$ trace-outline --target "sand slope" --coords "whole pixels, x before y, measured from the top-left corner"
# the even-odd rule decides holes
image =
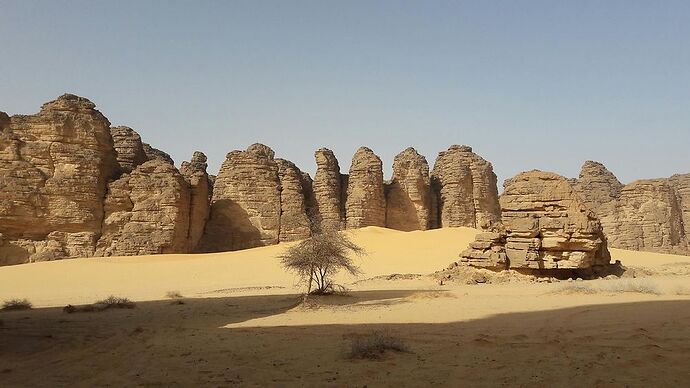
[[[690,257],[612,250],[613,258],[622,260],[636,278],[562,282],[519,282],[468,285],[463,282],[440,282],[429,276],[379,276],[394,274],[426,274],[445,268],[474,237],[476,230],[463,228],[408,233],[376,228],[352,231],[352,238],[370,252],[359,261],[364,273],[362,279],[340,278],[353,289],[348,296],[313,297],[308,305],[301,304],[294,278],[280,268],[277,257],[285,245],[219,254],[80,259],[0,268],[0,299],[24,296],[39,306],[51,306],[28,311],[0,312],[0,387],[8,386],[315,386],[587,386],[690,386]],[[347,354],[352,338],[380,329],[404,341],[410,352],[387,354],[379,361],[348,359]],[[136,309],[64,314],[60,306],[92,302],[112,293],[138,300]],[[168,290],[178,290],[187,297],[182,304],[173,304],[163,296]]]

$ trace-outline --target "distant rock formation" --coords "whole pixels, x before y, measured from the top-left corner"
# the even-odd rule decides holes
[[[235,250],[260,246],[276,244],[279,242],[281,206],[280,199],[280,181],[278,173],[278,165],[275,160],[273,150],[263,144],[253,144],[244,151],[233,151],[228,153],[215,180],[209,220],[201,243],[200,250],[209,252]]]
[[[347,185],[346,180],[347,177],[341,174],[338,162],[333,152],[326,148],[321,148],[315,152],[315,157],[317,166],[317,170],[313,181],[312,188],[314,196],[314,210],[312,216],[315,230],[324,232],[341,230],[345,228],[345,194]]]
[[[360,147],[353,156],[348,179],[346,205],[346,224],[348,229],[369,226],[385,227],[386,208],[384,192],[382,163],[379,157],[370,149],[366,147]]]
[[[3,241],[0,247],[0,264],[22,263],[31,260],[47,260],[72,255],[91,255],[103,220],[103,199],[108,181],[116,172],[116,155],[109,129],[110,123],[95,107],[91,101],[74,95],[67,94],[43,105],[39,113],[32,115],[17,115],[10,117],[3,113],[0,122],[0,232]]]
[[[395,157],[393,163],[393,178],[386,188],[386,227],[403,231],[424,230],[430,228],[431,204],[431,196],[429,167],[425,157],[421,155],[413,148],[409,147]]]
[[[472,152],[472,148],[468,146],[453,145],[446,151],[440,152],[431,174],[431,183],[435,198],[432,219],[433,227],[457,227],[462,226],[486,229],[500,220],[501,216],[498,200],[497,179],[491,164],[479,156]]]
[[[502,225],[497,225],[494,232],[480,233],[468,249],[461,254],[461,261],[476,266],[502,268],[547,269],[584,269],[606,265],[610,260],[610,255],[600,222],[575,191],[567,179],[556,174],[534,170],[529,172],[522,173],[507,181],[504,194],[500,198]]]
[[[639,180],[623,186],[610,171],[600,163],[589,161],[583,165],[579,178],[573,181],[575,187],[585,201],[601,220],[602,225],[609,241],[609,245],[616,248],[686,254],[690,253],[690,174],[676,175],[670,178]]]
[[[0,111],[0,265],[78,257],[179,252],[188,252],[196,243],[193,229],[190,225],[190,213],[203,214],[203,203],[194,206],[190,201],[190,191],[201,190],[194,184],[185,180],[173,165],[170,156],[141,142],[140,136],[129,127],[110,127],[109,121],[97,110],[92,102],[82,97],[66,94],[54,101],[44,104],[40,112],[34,115],[17,115],[10,117]],[[206,220],[192,218],[197,230]],[[204,156],[203,171],[195,174],[206,174]]]

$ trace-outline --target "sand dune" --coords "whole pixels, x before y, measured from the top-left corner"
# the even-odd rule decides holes
[[[364,273],[361,278],[340,277],[353,291],[345,296],[313,297],[308,305],[301,304],[294,277],[282,271],[277,257],[287,245],[216,254],[80,259],[22,265],[0,268],[0,299],[29,298],[40,309],[0,313],[0,386],[134,386],[364,386],[416,386],[420,385],[513,386],[686,386],[690,384],[690,328],[690,257],[612,250],[612,256],[631,268],[631,278],[586,281],[536,282],[519,281],[501,284],[469,284],[451,281],[441,284],[431,276],[387,276],[393,274],[428,274],[446,267],[478,232],[465,227],[408,233],[378,228],[366,228],[349,232],[370,254],[358,261]],[[403,340],[411,352],[389,354],[379,361],[354,361],[345,357],[352,337],[381,329]],[[135,309],[64,315],[62,305],[89,303],[112,293],[138,301]],[[186,298],[183,304],[172,304],[163,297],[169,290],[179,290]]]

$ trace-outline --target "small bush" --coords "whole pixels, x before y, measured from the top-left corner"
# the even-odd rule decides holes
[[[108,297],[95,303],[86,305],[78,306],[69,305],[64,307],[62,311],[66,313],[89,312],[97,312],[104,311],[108,309],[116,308],[121,309],[131,309],[135,307],[135,303],[127,298],[121,297],[116,297],[112,295]]]
[[[175,290],[176,291],[168,291],[165,296],[170,299],[179,299],[183,298],[183,296],[180,292]]]
[[[383,357],[386,351],[405,352],[409,351],[408,347],[404,344],[402,340],[396,337],[378,331],[370,334],[358,336],[353,339],[348,357],[352,359],[379,359]]]
[[[26,299],[12,299],[4,302],[1,310],[7,311],[24,310],[30,309],[33,307],[31,302]]]
[[[112,295],[102,300],[95,303],[97,304],[106,306],[106,308],[126,308],[130,309],[135,307],[135,303],[127,298],[121,297],[116,297]]]

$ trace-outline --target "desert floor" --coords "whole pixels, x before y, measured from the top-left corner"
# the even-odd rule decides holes
[[[25,297],[35,305],[33,310],[0,312],[0,387],[29,386],[220,386],[535,386],[690,386],[690,257],[612,250],[612,255],[630,269],[621,278],[584,281],[538,281],[518,274],[487,275],[483,284],[465,284],[478,273],[465,273],[440,282],[441,274],[433,272],[445,269],[476,234],[474,229],[454,228],[407,233],[377,228],[365,228],[350,233],[370,254],[358,260],[364,275],[338,279],[352,291],[345,295],[312,298],[308,304],[302,304],[295,278],[281,269],[277,257],[286,245],[219,254],[80,259],[0,267],[0,301]],[[387,352],[378,360],[348,358],[352,338],[377,331],[399,338],[409,349],[405,352]],[[136,308],[65,314],[61,307],[95,302],[111,294],[136,301]],[[165,297],[170,290],[183,294],[182,304]]]

